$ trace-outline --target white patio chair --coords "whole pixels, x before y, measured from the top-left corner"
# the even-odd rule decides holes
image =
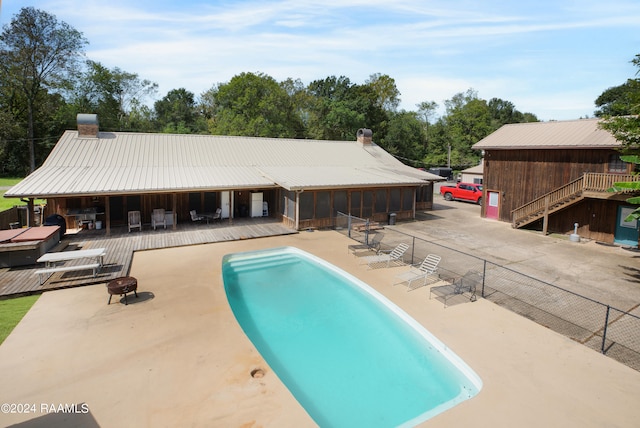
[[[436,275],[436,273],[441,257],[433,254],[429,254],[417,268],[413,266],[407,271],[399,274],[395,277],[400,281],[393,284],[403,283],[407,283],[407,291],[413,290],[422,286],[426,286],[429,278]]]
[[[128,231],[131,232],[131,230],[137,228],[142,231],[142,227],[141,216],[140,211],[129,211],[128,214]]]
[[[190,213],[191,220],[194,222],[201,221],[205,219],[203,216],[198,216],[196,210],[191,210]]]
[[[404,254],[410,246],[405,243],[399,243],[394,249],[390,251],[386,250],[380,250],[377,255],[367,256],[361,258],[362,261],[367,263],[369,268],[380,265],[386,265],[387,268],[393,263],[402,263]]]
[[[155,231],[157,227],[161,225],[166,229],[166,222],[165,209],[154,209],[152,215],[152,226]]]

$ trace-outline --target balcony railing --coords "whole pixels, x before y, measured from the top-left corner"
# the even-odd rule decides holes
[[[613,187],[615,183],[622,182],[640,181],[640,175],[622,174],[586,173],[583,176],[571,182],[537,198],[532,201],[513,210],[512,215],[513,227],[518,227],[540,218],[551,209],[566,205],[582,199],[584,191],[595,192],[606,192]],[[625,193],[634,192],[631,189],[624,189],[617,193]]]

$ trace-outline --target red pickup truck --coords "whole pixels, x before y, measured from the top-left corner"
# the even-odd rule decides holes
[[[444,197],[444,199],[450,201],[455,199],[460,200],[471,201],[481,205],[482,203],[483,188],[481,184],[467,183],[457,183],[457,186],[443,186],[440,188],[440,192]]]

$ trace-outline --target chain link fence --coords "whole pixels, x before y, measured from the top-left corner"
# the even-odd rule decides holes
[[[350,222],[348,213],[338,217],[343,225],[335,228],[352,239],[367,244],[373,233],[384,233],[381,248],[390,249],[403,242],[410,245],[404,261],[409,264],[419,263],[429,254],[436,254],[442,257],[438,270],[439,278],[450,283],[471,271],[479,272],[483,279],[481,289],[476,290],[478,295],[608,356],[640,372],[640,317],[586,297],[472,255],[390,228],[372,230],[367,220],[353,217]]]

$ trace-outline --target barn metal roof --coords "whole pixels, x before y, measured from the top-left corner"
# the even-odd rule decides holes
[[[418,185],[442,178],[405,165],[375,144],[365,145],[356,141],[332,141],[228,136],[100,132],[97,138],[78,137],[78,131],[66,131],[62,136],[42,166],[5,193],[5,197],[45,197],[108,194],[128,194],[200,190],[214,190],[280,187],[290,190],[324,188]]]
[[[508,124],[503,126],[474,145],[473,149],[566,149],[589,148],[612,148],[619,147],[620,143],[607,131],[598,128],[599,119],[582,119],[569,121],[535,122],[528,123]]]

